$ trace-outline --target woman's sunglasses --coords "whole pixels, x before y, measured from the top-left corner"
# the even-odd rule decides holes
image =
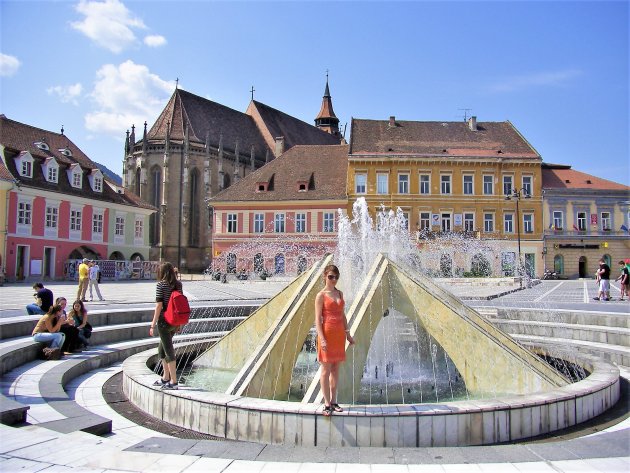
[[[327,275],[327,277],[329,280],[337,280],[338,278],[338,276],[336,275],[331,274]]]

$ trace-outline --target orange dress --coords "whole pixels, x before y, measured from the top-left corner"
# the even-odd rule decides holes
[[[318,357],[318,361],[330,363],[345,361],[345,343],[346,339],[345,330],[345,317],[344,310],[345,302],[342,296],[339,302],[330,297],[326,294],[323,294],[322,320],[323,318],[322,328],[327,344],[327,351],[321,349],[319,337],[317,342]]]

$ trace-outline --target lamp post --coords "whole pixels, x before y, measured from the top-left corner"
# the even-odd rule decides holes
[[[517,219],[516,223],[517,227],[518,257],[518,262],[517,267],[519,278],[519,285],[522,289],[522,272],[521,249],[520,219],[519,202],[521,198],[527,199],[531,198],[531,196],[525,187],[520,189],[514,189],[512,193],[507,195],[504,199],[509,200],[515,199],[516,203],[516,215]]]

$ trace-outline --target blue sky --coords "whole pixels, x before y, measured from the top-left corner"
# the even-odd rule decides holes
[[[246,110],[253,85],[256,99],[310,123],[319,111],[328,68],[335,112],[349,131],[351,117],[386,120],[391,114],[402,120],[452,121],[463,119],[465,107],[481,121],[511,121],[547,162],[570,164],[577,170],[630,185],[629,112],[629,2],[543,1],[342,2],[101,1],[0,1],[0,112],[15,120],[54,131],[64,126],[66,134],[93,159],[121,174],[125,131],[135,122],[140,137],[144,120],[151,125],[172,93],[177,77],[182,88],[240,111]]]

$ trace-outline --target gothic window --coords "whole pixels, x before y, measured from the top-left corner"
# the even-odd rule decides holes
[[[150,176],[150,203],[158,209],[161,207],[162,174],[160,166],[155,166],[151,169]],[[154,246],[160,243],[160,211],[153,213],[150,218],[149,225],[150,244]]]
[[[141,174],[141,170],[140,168],[136,168],[135,183],[135,194],[138,196],[140,196],[140,184]]]
[[[189,245],[195,247],[199,246],[200,243],[199,230],[200,209],[199,202],[200,197],[198,196],[199,184],[199,171],[195,167],[190,174],[190,184],[189,191],[190,189],[189,208],[189,223],[188,227],[189,231]]]

